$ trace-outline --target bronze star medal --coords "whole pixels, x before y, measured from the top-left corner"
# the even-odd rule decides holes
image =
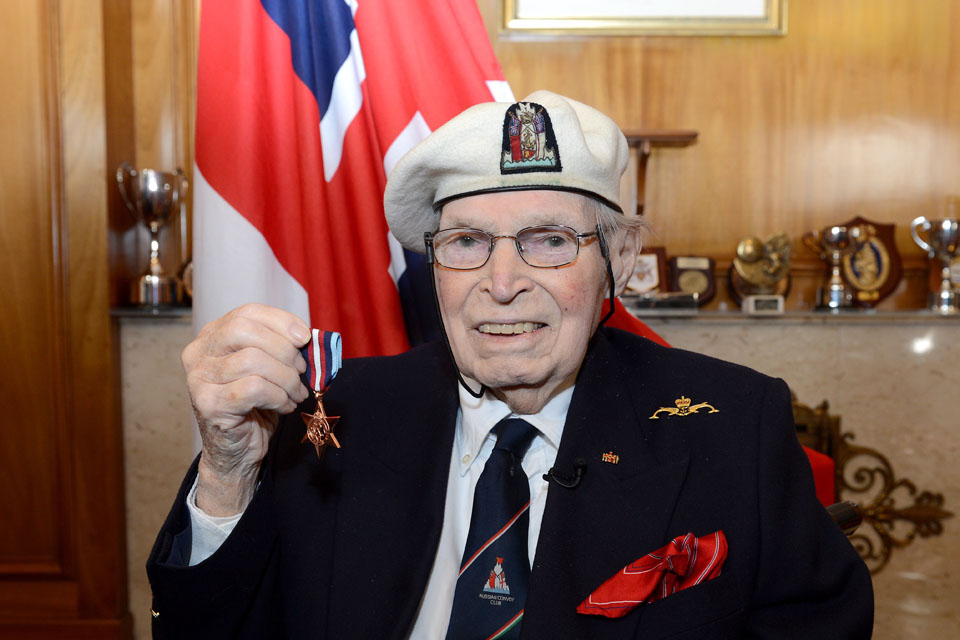
[[[328,416],[323,405],[323,397],[333,379],[338,373],[341,363],[342,346],[340,333],[312,329],[312,340],[300,350],[307,363],[307,369],[303,375],[305,381],[314,392],[316,403],[316,408],[313,414],[301,412],[306,428],[306,433],[301,442],[309,441],[315,447],[318,459],[321,460],[326,446],[331,444],[337,448],[342,447],[333,432],[333,428],[339,420],[339,416]]]
[[[327,416],[322,400],[323,393],[315,390],[316,409],[313,415],[303,411],[301,415],[307,428],[306,433],[301,442],[310,441],[315,447],[318,459],[321,460],[326,447],[329,443],[340,449],[340,445],[332,429],[339,420],[339,416]]]

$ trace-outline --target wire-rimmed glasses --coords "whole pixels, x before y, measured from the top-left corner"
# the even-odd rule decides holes
[[[597,230],[586,233],[580,233],[569,227],[561,225],[542,225],[523,228],[514,235],[494,235],[481,230],[469,228],[453,228],[425,234],[428,256],[431,252],[434,258],[442,267],[458,270],[476,269],[485,265],[492,253],[495,242],[500,239],[513,239],[518,253],[525,263],[533,267],[544,268],[560,267],[574,262],[578,256],[581,240],[599,235]]]

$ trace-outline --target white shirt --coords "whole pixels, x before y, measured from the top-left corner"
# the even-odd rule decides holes
[[[491,430],[502,418],[514,415],[506,404],[487,393],[480,399],[474,398],[458,385],[460,404],[449,470],[443,526],[434,562],[415,622],[409,638],[413,640],[425,640],[441,638],[445,635],[452,607],[459,567],[469,529],[475,486],[497,438]],[[522,467],[528,478],[530,490],[528,545],[529,560],[532,567],[547,495],[548,483],[541,477],[554,465],[573,390],[573,386],[557,394],[538,414],[520,416],[539,430],[522,462]],[[191,566],[203,561],[219,548],[240,519],[240,514],[222,518],[209,516],[196,506],[196,481],[186,501],[191,516],[192,538]]]

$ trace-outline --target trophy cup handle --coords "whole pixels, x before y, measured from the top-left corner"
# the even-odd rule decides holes
[[[137,175],[137,171],[128,163],[124,162],[117,168],[116,177],[119,191],[124,202],[127,207],[132,213],[136,214],[137,210],[135,204],[131,201],[127,191],[127,178],[135,179]]]
[[[928,231],[931,225],[929,220],[928,220],[923,216],[919,216],[913,220],[910,226],[911,234],[916,243],[932,257],[934,257],[935,253],[934,249],[924,240],[919,236],[918,228],[922,227],[924,231]]]
[[[176,182],[174,192],[175,199],[174,206],[177,207],[182,206],[183,198],[186,191],[189,186],[185,173],[181,168],[177,168],[172,172]]]
[[[189,186],[186,176],[185,172],[180,168],[176,168],[173,173],[177,178],[178,191],[181,198],[186,191]]]
[[[814,238],[814,232],[806,231],[801,238],[804,245],[812,251],[823,257],[825,256],[824,250]]]

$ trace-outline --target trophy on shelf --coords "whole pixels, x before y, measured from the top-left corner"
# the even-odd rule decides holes
[[[187,185],[183,171],[177,169],[171,173],[145,169],[137,170],[124,161],[117,169],[116,177],[120,194],[127,207],[138,221],[150,230],[150,258],[147,270],[133,284],[131,294],[133,304],[153,308],[178,304],[181,300],[181,285],[177,279],[165,273],[160,261],[158,236],[160,230],[180,208]]]
[[[731,296],[736,303],[740,304],[743,311],[750,314],[773,314],[782,313],[784,309],[784,298],[790,286],[791,247],[788,235],[782,232],[770,236],[762,241],[757,237],[751,236],[743,238],[738,244],[732,267],[729,271],[729,282]]]
[[[953,287],[951,281],[951,264],[960,254],[960,222],[954,218],[930,220],[920,215],[911,224],[911,233],[916,243],[932,257],[939,258],[941,265],[941,285],[939,291],[931,291],[929,298],[931,310],[944,314],[950,314],[958,312],[958,293]],[[921,234],[927,235],[925,240]]]
[[[853,295],[841,276],[841,264],[844,256],[856,253],[866,244],[874,233],[873,227],[868,224],[828,226],[818,231],[804,233],[802,240],[807,247],[820,255],[821,259],[830,260],[830,275],[826,286],[818,288],[816,309],[836,312],[854,308]]]

